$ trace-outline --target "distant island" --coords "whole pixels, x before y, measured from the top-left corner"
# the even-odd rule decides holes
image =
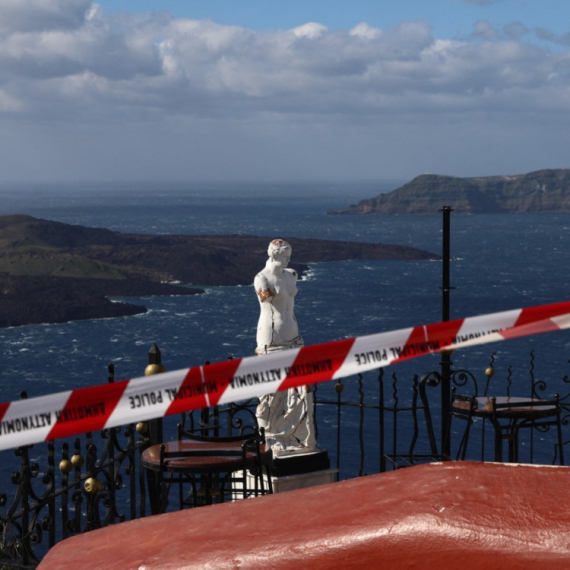
[[[74,320],[126,316],[146,312],[145,306],[110,301],[114,297],[138,297],[164,295],[190,295],[202,293],[200,286],[249,285],[266,260],[268,243],[277,236],[287,239],[293,247],[295,263],[290,264],[301,274],[308,269],[307,263],[356,259],[408,260],[440,259],[438,255],[408,246],[291,238],[287,236],[209,235],[158,235],[126,234],[99,228],[91,228],[38,219],[24,215],[0,216],[0,327],[47,323],[59,323]]]
[[[570,212],[570,169],[547,169],[519,175],[464,178],[450,176],[426,174],[418,176],[403,186],[388,193],[381,194],[374,198],[364,199],[357,204],[341,210],[329,210],[326,214],[434,214],[444,206],[449,206],[457,213],[467,214],[486,213],[559,212]]]

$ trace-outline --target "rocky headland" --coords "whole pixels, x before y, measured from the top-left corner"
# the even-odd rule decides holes
[[[434,214],[444,206],[449,206],[457,213],[465,214],[488,213],[555,212],[570,212],[570,169],[547,169],[519,175],[464,178],[449,176],[426,174],[417,177],[405,185],[390,192],[362,201],[343,210],[329,210],[328,214]]]
[[[287,236],[208,235],[159,235],[125,234],[99,228],[91,228],[38,219],[24,215],[0,216],[0,327],[45,323],[59,323],[74,320],[123,316],[146,312],[145,306],[109,300],[114,297],[139,297],[159,295],[189,295],[202,293],[200,286],[219,286],[248,285],[264,263],[269,242],[276,237],[287,239],[293,247],[295,263],[290,264],[302,274],[311,262],[338,261],[353,259],[392,259],[397,260],[439,259],[436,254],[406,246],[292,238]]]

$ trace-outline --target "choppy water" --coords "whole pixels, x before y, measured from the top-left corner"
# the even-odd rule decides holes
[[[109,184],[0,187],[0,214],[23,213],[47,219],[126,232],[200,234],[254,234],[275,237],[307,237],[405,244],[441,253],[441,213],[423,216],[326,216],[325,209],[343,207],[390,187],[363,183],[354,185],[320,184]],[[253,353],[258,309],[253,287],[210,287],[203,296],[129,299],[150,308],[146,314],[125,318],[0,329],[3,363],[0,373],[0,401],[16,400],[23,389],[31,396],[106,382],[106,364],[114,362],[118,378],[138,377],[145,369],[149,347],[156,342],[162,350],[164,363],[169,370]],[[451,318],[568,300],[570,220],[569,214],[452,216],[452,271]],[[295,310],[306,345],[439,321],[441,317],[441,263],[426,261],[353,261],[314,264],[305,280],[300,283]],[[536,375],[549,383],[549,391],[568,392],[561,379],[569,371],[570,333],[566,331],[463,350],[453,355],[454,365],[482,372],[495,351],[498,376],[513,364],[513,381],[527,394],[529,351],[535,350]],[[427,356],[392,367],[402,379],[438,367],[439,357]]]

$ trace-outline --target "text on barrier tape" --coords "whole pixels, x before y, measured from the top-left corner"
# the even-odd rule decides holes
[[[243,400],[295,387],[353,375],[427,354],[502,340],[570,328],[570,301],[502,312],[387,332],[229,361],[68,391],[9,403],[0,404],[0,450],[127,424],[206,407]]]

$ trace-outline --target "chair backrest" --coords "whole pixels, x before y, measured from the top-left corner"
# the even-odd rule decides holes
[[[232,437],[247,434],[251,435],[257,431],[258,427],[255,411],[258,402],[256,398],[241,402],[211,407],[196,411],[181,414],[177,427],[177,438],[182,439],[189,437],[203,436],[208,437]]]
[[[439,450],[430,407],[428,392],[428,387],[435,387],[439,385],[441,379],[438,373],[429,373],[421,377],[417,375],[413,376],[411,405],[400,406],[396,392],[393,396],[394,405],[389,408],[384,401],[384,393],[383,386],[381,382],[381,404],[382,450],[384,454],[381,460],[381,470],[386,470],[386,459],[396,468],[432,461],[441,461],[449,458],[443,456]],[[400,421],[404,421],[409,426],[410,415],[412,424],[412,435],[411,440],[407,442],[407,453],[400,451],[396,435]],[[386,412],[392,413],[392,425],[393,435],[391,449],[384,453],[386,447],[384,442],[387,433],[384,418]],[[416,449],[422,439],[425,447],[427,442],[427,452],[420,452]],[[423,415],[423,421],[419,418]]]
[[[414,396],[412,410],[414,418],[414,424],[417,428],[418,423],[416,417],[418,409],[423,411],[426,427],[426,432],[428,439],[431,453],[438,456],[438,451],[429,403],[426,388],[438,386],[440,381],[439,374],[437,378],[430,374],[423,375],[417,382],[417,375],[414,379],[414,386],[418,386],[417,391],[414,387]],[[416,404],[418,391],[421,402],[420,409]],[[410,448],[410,453],[413,453],[415,443],[414,439]]]

